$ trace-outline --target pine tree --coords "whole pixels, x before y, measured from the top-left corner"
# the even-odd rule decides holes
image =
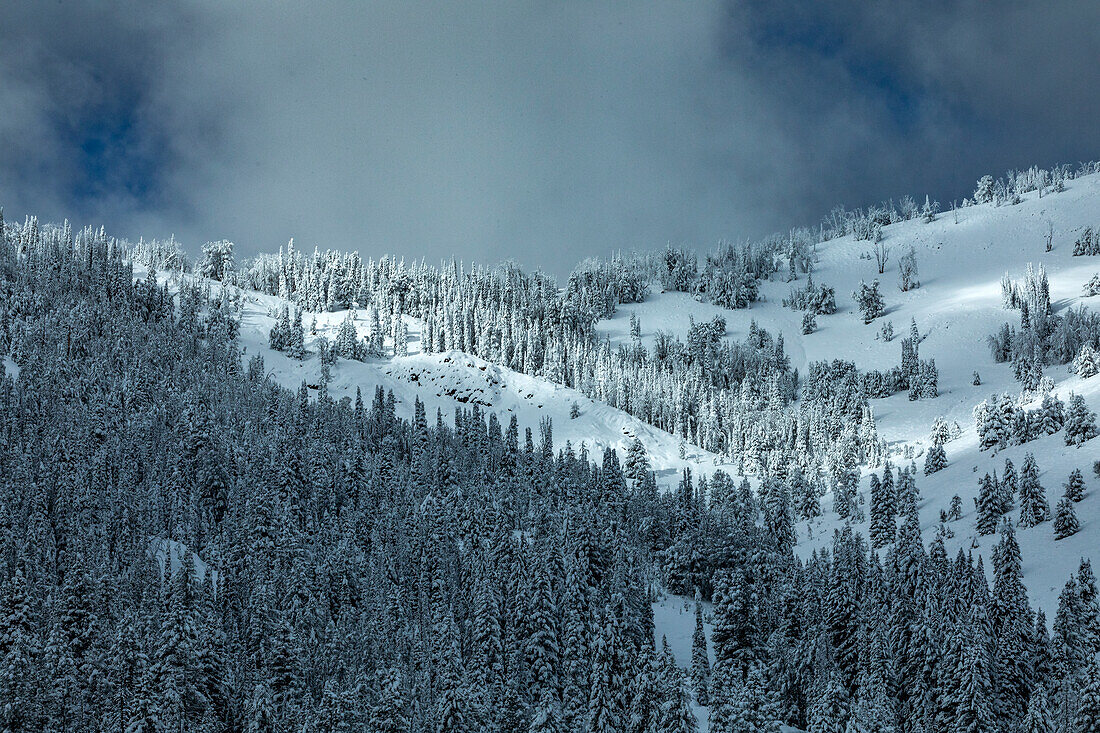
[[[653,648],[647,645],[637,660],[637,668],[634,674],[635,681],[633,697],[631,701],[629,730],[633,733],[656,733],[660,730],[663,696],[665,685],[661,671],[663,664],[659,662]],[[566,730],[579,730],[581,726],[566,720]],[[566,696],[566,705],[569,706],[570,700]]]
[[[845,733],[849,716],[848,694],[838,674],[830,673],[827,681],[822,690],[818,695],[810,709],[808,733]]]
[[[1065,492],[1065,496],[1073,502],[1079,502],[1083,500],[1085,496],[1085,486],[1082,472],[1080,468],[1075,468],[1070,474],[1067,482],[1064,486]]]
[[[1083,443],[1097,436],[1096,414],[1089,410],[1087,405],[1081,396],[1075,394],[1071,396],[1064,424],[1066,445],[1072,445],[1079,448]]]
[[[956,687],[954,693],[957,697],[954,730],[960,733],[982,733],[991,729],[993,694],[987,636],[980,623],[975,623],[972,619],[965,637],[958,666],[955,673]]]
[[[946,454],[942,445],[936,444],[930,448],[925,459],[924,470],[924,475],[930,475],[946,468],[948,464]]]
[[[698,730],[697,720],[691,709],[689,695],[683,684],[677,684],[670,700],[666,703],[662,712],[659,731],[669,733],[693,733]]]
[[[437,682],[438,691],[435,715],[435,733],[465,733],[471,730],[468,692],[464,680],[460,643],[453,618],[449,616],[443,622],[445,640],[441,641],[442,651]]]
[[[743,682],[737,683],[730,698],[728,717],[723,726],[712,727],[713,733],[779,733],[780,725],[773,715],[766,693],[767,689],[763,673],[759,666],[753,666],[746,676]]]
[[[1069,498],[1063,497],[1057,504],[1054,521],[1055,540],[1059,540],[1071,536],[1079,531],[1080,527],[1072,502]]]
[[[1055,733],[1054,723],[1049,708],[1045,689],[1039,685],[1032,693],[1029,699],[1027,713],[1022,726],[1022,733]]]
[[[640,439],[635,437],[628,449],[624,463],[623,472],[624,476],[632,481],[639,482],[644,479],[650,468],[648,456],[644,445]]]
[[[999,485],[1000,489],[999,494],[1002,513],[1006,514],[1014,508],[1016,495],[1019,489],[1019,480],[1013,464],[1010,459],[1006,459],[1002,476]]]
[[[255,686],[249,708],[248,724],[246,729],[248,733],[276,733],[279,729],[275,714],[270,690],[265,683],[261,682]]]
[[[397,668],[391,668],[382,676],[380,692],[374,705],[370,708],[366,726],[369,733],[408,733],[410,726],[405,710],[407,703],[403,687],[402,678]]]
[[[1085,670],[1078,699],[1078,705],[1074,721],[1075,727],[1075,733],[1100,733],[1100,665],[1095,654],[1090,654]]]
[[[1100,354],[1093,348],[1091,344],[1086,343],[1081,348],[1072,365],[1072,368],[1075,374],[1082,378],[1090,378],[1100,372]],[[1097,285],[1100,286],[1100,278],[1097,278]]]
[[[532,686],[537,697],[546,691],[556,698],[560,693],[559,663],[560,657],[560,650],[557,620],[557,611],[550,582],[545,563],[540,563],[527,616],[532,632],[527,641],[527,667],[530,671]]]
[[[859,289],[852,294],[860,309],[865,324],[869,324],[885,312],[884,302],[879,289],[879,283],[877,279],[869,285],[861,281]]]
[[[400,316],[397,316],[394,340],[394,355],[397,357],[405,357],[409,355],[408,348],[408,327],[404,319]]]
[[[539,696],[535,708],[535,712],[528,729],[529,733],[559,733],[563,730],[559,706],[554,694],[548,690],[544,690]]]
[[[6,701],[0,707],[0,730],[10,731],[31,730],[34,726],[34,693],[33,684],[38,672],[36,668],[38,653],[36,638],[36,621],[23,570],[17,567],[10,581],[0,580],[0,700]],[[119,686],[124,688],[132,682],[131,675],[127,675],[126,679],[118,680]],[[124,665],[128,660],[119,655],[113,655],[117,664]],[[135,658],[132,663],[136,667],[141,661]]]
[[[358,359],[360,355],[357,330],[355,324],[355,309],[348,311],[347,315],[338,327],[333,346],[337,355],[346,359]]]
[[[977,514],[976,527],[979,535],[990,535],[995,532],[1001,517],[1001,504],[997,488],[989,474],[985,474],[979,482],[979,491],[977,503]]]
[[[795,509],[799,518],[805,520],[820,516],[822,513],[817,485],[812,481],[806,481],[800,470],[796,467],[792,482],[792,491],[795,504]]]
[[[302,314],[301,310],[296,309],[293,320],[290,324],[287,340],[286,349],[287,355],[297,360],[301,360],[305,357],[304,338],[304,331],[302,321]]]
[[[888,696],[884,684],[877,673],[872,672],[861,686],[860,693],[852,710],[845,733],[895,733],[898,729],[895,723],[891,701]]]
[[[695,612],[695,627],[692,638],[691,677],[692,689],[697,703],[702,706],[708,705],[708,692],[710,676],[710,666],[703,620],[702,603],[697,598]]]
[[[804,335],[809,335],[813,333],[817,330],[817,324],[815,316],[811,311],[803,314],[801,329],[801,333]]]
[[[895,521],[892,480],[890,483],[880,482],[877,476],[872,475],[870,481],[871,503],[870,513],[871,517],[870,534],[871,543],[873,548],[880,548],[894,541],[895,528]],[[890,470],[887,469],[885,476],[890,476]]]
[[[593,652],[593,673],[589,695],[589,711],[586,732],[591,733],[619,733],[623,727],[622,712],[624,707],[622,697],[624,692],[619,657],[619,632],[614,613],[609,606],[605,612],[605,620],[601,633],[596,637]]]
[[[125,733],[159,733],[166,730],[157,714],[158,704],[156,695],[153,689],[156,685],[148,673],[142,680],[136,691],[132,711],[126,721]],[[274,721],[270,721],[270,725],[266,727],[249,726],[247,730],[251,733],[275,733]]]
[[[957,494],[952,497],[947,515],[948,521],[958,521],[962,516],[962,498]]]
[[[758,654],[752,592],[739,572],[718,571],[714,578],[714,598],[712,638],[715,660],[715,677],[723,666],[733,671],[731,676],[738,676],[758,660]]]
[[[205,701],[197,686],[197,631],[192,607],[193,591],[191,579],[193,560],[186,554],[182,559],[182,564],[167,583],[168,590],[155,651],[152,660],[152,671],[160,695],[160,719],[168,730],[186,729],[197,720]]]
[[[1038,468],[1033,454],[1029,453],[1025,457],[1020,476],[1020,496],[1021,510],[1019,523],[1021,527],[1032,527],[1050,518],[1050,511],[1043,487],[1039,484],[1038,475]]]
[[[1039,411],[1039,422],[1041,433],[1048,435],[1053,435],[1063,428],[1065,420],[1065,407],[1061,400],[1054,395],[1050,394],[1046,394],[1043,398]]]

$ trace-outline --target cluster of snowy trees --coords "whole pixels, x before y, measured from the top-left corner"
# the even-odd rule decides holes
[[[233,243],[228,240],[220,240],[215,242],[207,242],[202,249],[202,255],[195,269],[196,273],[203,277],[219,281],[227,281],[231,279],[234,268]]]
[[[972,199],[964,200],[963,205],[977,204],[1012,205],[1020,203],[1024,194],[1033,191],[1038,191],[1040,197],[1048,192],[1064,192],[1066,181],[1100,171],[1100,162],[1082,162],[1075,170],[1065,163],[1046,170],[1035,165],[1023,171],[1009,170],[1004,177],[995,178],[991,175],[982,176],[978,181]]]
[[[914,320],[911,324],[910,336],[902,340],[900,365],[885,371],[878,370],[858,371],[852,361],[811,362],[801,393],[804,398],[816,398],[826,391],[838,389],[852,390],[864,399],[884,398],[901,391],[908,390],[910,400],[934,398],[938,396],[938,372],[934,359],[923,360],[919,358],[919,345],[922,340]]]
[[[913,197],[906,195],[896,202],[892,199],[870,207],[850,210],[842,206],[835,207],[821,224],[822,239],[825,240],[852,234],[856,240],[876,242],[881,241],[883,227],[921,217],[928,221],[932,221],[938,208],[938,202],[934,206],[926,196],[925,210],[919,207]]]
[[[801,288],[792,288],[790,296],[782,302],[784,306],[796,310],[802,310],[814,315],[829,315],[835,313],[837,308],[835,300],[835,289],[826,285],[815,285],[811,273],[807,275],[806,285]]]
[[[1018,476],[1011,460],[1006,460],[1002,477],[998,478],[995,470],[991,476],[988,472],[979,481],[979,492],[975,502],[977,515],[976,526],[979,534],[988,535],[993,534],[1006,515],[1015,508],[1015,502],[1018,495],[1020,506],[1018,526],[1026,528],[1034,527],[1053,518],[1053,531],[1056,539],[1063,539],[1076,533],[1080,527],[1073,504],[1083,500],[1086,489],[1081,469],[1074,469],[1063,486],[1064,493],[1052,515],[1046,492],[1039,481],[1039,470],[1034,454],[1027,453]]]
[[[1087,371],[1093,360],[1092,356],[1100,346],[1100,315],[1081,306],[1076,309],[1067,309],[1064,314],[1053,314],[1050,299],[1049,281],[1042,265],[1036,268],[1029,264],[1022,283],[1015,282],[1006,274],[1002,280],[1002,299],[1004,308],[1020,310],[1020,326],[1018,330],[1006,322],[997,333],[990,335],[988,340],[994,359],[999,362],[1012,361],[1015,375],[1026,391],[1035,392],[1050,387],[1044,386],[1043,367],[1047,364],[1065,364],[1075,361],[1085,350],[1086,356],[1081,361]]]
[[[1065,445],[1079,446],[1097,435],[1096,414],[1090,410],[1081,395],[1071,394],[1068,407],[1055,394],[1045,393],[1038,408],[1029,410],[1023,407],[1007,392],[999,396],[991,396],[977,405],[973,411],[980,449],[1002,449],[1009,445],[1020,445],[1046,435],[1052,435],[1064,430]]]
[[[1087,227],[1082,234],[1074,243],[1072,254],[1074,256],[1091,256],[1100,255],[1100,232],[1096,232],[1091,227]]]
[[[591,311],[599,318],[610,318],[619,304],[642,302],[649,292],[654,269],[653,256],[636,255],[629,257],[615,256],[607,260],[592,258],[582,261],[571,273],[566,287],[568,296],[579,303],[582,309]]]
[[[1083,287],[1083,291],[1086,297],[1091,297],[1100,294],[1100,273],[1095,273]]]
[[[356,256],[317,255],[308,259],[293,251],[259,261],[275,265],[277,272],[251,283],[270,290],[274,284],[306,307],[323,303],[345,304],[344,297],[368,308],[381,327],[372,327],[369,333],[390,335],[400,355],[406,340],[402,315],[418,318],[423,324],[421,346],[426,352],[463,351],[521,372],[570,386],[706,449],[742,460],[749,471],[758,471],[766,465],[797,460],[803,468],[820,461],[842,431],[844,424],[811,404],[793,414],[786,409],[795,396],[799,379],[784,353],[782,339],[753,324],[745,341],[734,344],[725,339],[725,323],[695,323],[682,340],[660,333],[652,350],[637,342],[614,349],[596,334],[594,324],[624,293],[622,282],[642,282],[633,276],[611,283],[612,269],[591,260],[560,294],[551,279],[538,273],[530,276],[511,266],[468,271],[457,265],[439,269],[418,265],[409,267],[389,259],[363,262]],[[281,314],[272,335],[272,348],[287,348],[286,333],[298,333],[293,314]],[[724,261],[755,263],[752,247],[724,249]],[[359,359],[378,350],[377,345],[353,349],[349,346],[336,348],[339,355]],[[876,451],[872,441],[859,444],[860,455]],[[860,436],[874,441],[873,430]]]
[[[854,730],[885,731],[969,730],[1088,731],[1100,709],[1100,609],[1095,576],[1087,560],[1064,587],[1051,630],[1043,611],[1031,608],[1021,577],[1022,556],[1011,523],[1002,523],[1000,540],[993,552],[993,584],[988,583],[982,562],[962,552],[950,560],[939,537],[926,549],[921,543],[915,511],[908,512],[883,553],[871,552],[863,539],[847,527],[836,534],[831,552],[816,554],[806,563],[785,564],[780,553],[762,553],[753,561],[713,572],[713,666],[705,665],[703,654],[693,654],[692,682],[698,699],[705,699],[710,707],[711,731],[777,730],[777,720],[814,732]],[[723,513],[735,523],[738,509],[736,505]]]

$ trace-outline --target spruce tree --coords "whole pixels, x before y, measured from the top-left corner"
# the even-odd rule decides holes
[[[1055,733],[1054,723],[1048,705],[1046,691],[1042,686],[1038,686],[1032,693],[1029,699],[1027,713],[1021,729],[1023,733]]]
[[[870,528],[871,544],[873,548],[881,548],[893,541],[896,528],[893,502],[892,497],[893,492],[892,485],[885,485],[873,473],[870,480],[871,505],[870,512],[871,521]],[[885,475],[890,476],[889,469]]]
[[[931,447],[926,456],[923,470],[925,475],[930,475],[939,471],[947,467],[947,460],[945,452],[942,445],[936,444]]]
[[[1080,529],[1080,525],[1075,512],[1072,501],[1068,497],[1063,497],[1057,504],[1054,521],[1054,531],[1056,540],[1064,539],[1077,533]]]
[[[1040,485],[1038,477],[1038,467],[1033,454],[1028,453],[1025,457],[1020,476],[1020,502],[1021,506],[1019,523],[1021,527],[1032,527],[1047,520],[1050,515],[1049,505],[1046,499],[1044,488]]]
[[[1064,486],[1065,492],[1065,496],[1074,502],[1079,502],[1083,500],[1085,496],[1085,486],[1082,472],[1080,468],[1075,468],[1070,474],[1067,482]]]
[[[710,666],[703,620],[703,613],[701,601],[697,598],[695,606],[695,627],[692,638],[692,652],[690,673],[692,688],[696,702],[702,706],[708,705],[708,693],[710,674]]]
[[[1100,733],[1100,664],[1095,653],[1089,655],[1081,684],[1074,723],[1076,728],[1075,733]]]
[[[976,527],[979,535],[989,535],[995,532],[1001,516],[1001,502],[995,485],[989,474],[985,474],[979,482],[979,491],[977,503],[977,514]]]
[[[1085,442],[1094,438],[1098,434],[1096,422],[1096,414],[1090,410],[1081,395],[1075,394],[1071,396],[1064,423],[1065,435],[1065,444],[1079,447]]]

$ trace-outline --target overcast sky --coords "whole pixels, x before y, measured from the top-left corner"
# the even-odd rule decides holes
[[[128,238],[175,235],[194,253],[206,239],[231,238],[243,255],[275,250],[293,236],[299,248],[334,247],[434,261],[453,255],[483,263],[509,258],[562,275],[583,256],[676,243],[699,247],[816,222],[836,203],[859,206],[908,193],[947,200],[967,194],[983,172],[1100,158],[1100,2],[857,1],[510,2],[208,3],[4,2],[0,27],[0,201],[9,220],[31,213],[99,225]]]

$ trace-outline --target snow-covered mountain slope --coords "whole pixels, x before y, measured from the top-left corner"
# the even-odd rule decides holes
[[[725,318],[727,339],[744,339],[752,320],[785,340],[786,353],[802,375],[813,360],[849,359],[861,369],[887,369],[899,363],[901,339],[914,319],[922,336],[921,358],[934,358],[939,371],[939,397],[912,402],[905,393],[871,401],[879,431],[901,464],[908,448],[921,465],[931,423],[940,416],[964,430],[946,446],[950,467],[931,477],[918,477],[922,530],[930,541],[953,494],[962,497],[965,513],[947,547],[952,554],[960,545],[985,554],[997,537],[976,537],[972,502],[980,475],[1001,469],[1007,456],[1019,467],[1026,452],[1035,453],[1052,508],[1069,473],[1076,466],[1085,471],[1090,494],[1077,508],[1083,531],[1055,544],[1050,522],[1018,532],[1029,588],[1036,602],[1052,612],[1060,585],[1100,538],[1100,482],[1088,469],[1100,456],[1100,439],[1079,449],[1067,448],[1060,434],[994,454],[979,451],[972,418],[973,407],[991,394],[1020,391],[1008,364],[995,363],[985,340],[1005,322],[1017,323],[1020,314],[1001,307],[1001,276],[1021,278],[1029,263],[1046,268],[1055,313],[1089,302],[1081,287],[1100,267],[1100,257],[1072,257],[1072,245],[1086,227],[1100,226],[1100,174],[1070,180],[1065,191],[1040,198],[1033,192],[1014,206],[981,205],[945,212],[930,224],[917,219],[884,227],[882,231],[889,258],[884,274],[878,274],[871,243],[848,236],[818,244],[813,281],[836,289],[837,313],[818,317],[815,333],[801,334],[802,313],[781,305],[792,289],[805,286],[805,274],[791,284],[780,278],[761,284],[762,301],[742,311],[699,302],[684,293],[653,293],[642,303],[621,305],[615,316],[597,327],[615,345],[628,342],[631,315],[639,318],[643,343],[650,347],[658,330],[683,337],[691,322]],[[410,355],[357,362],[340,359],[328,387],[334,398],[353,397],[358,387],[368,401],[378,385],[394,393],[400,414],[410,416],[416,395],[425,402],[429,415],[439,408],[449,420],[457,406],[479,405],[505,422],[516,414],[521,427],[537,431],[540,419],[552,418],[556,446],[585,444],[594,456],[608,446],[624,451],[635,435],[643,441],[662,485],[672,486],[687,466],[697,475],[734,468],[718,456],[688,444],[682,459],[680,439],[574,390],[459,352],[423,354],[419,348],[420,322],[407,316]],[[307,358],[300,362],[268,347],[268,335],[283,301],[274,296],[245,292],[241,336],[246,358],[259,353],[273,377],[288,387],[320,383],[320,364],[314,345],[320,336],[332,340],[347,311],[306,315],[306,324],[316,317],[316,333],[306,335]],[[800,554],[826,546],[841,523],[825,497],[823,518],[798,524]],[[1084,396],[1093,410],[1100,408],[1100,377],[1082,381],[1062,366],[1046,369],[1063,400],[1073,391]],[[887,314],[865,326],[852,296],[861,281],[879,279]],[[898,260],[912,248],[915,253],[921,286],[905,293],[898,288]],[[888,320],[898,335],[888,343],[878,335]],[[365,312],[356,321],[361,336],[369,332]],[[581,412],[575,420],[568,417],[574,401]],[[972,385],[974,371],[981,375],[981,386]],[[1045,252],[1048,233],[1054,247]]]
[[[411,417],[417,395],[424,402],[430,421],[438,408],[449,421],[457,408],[479,405],[483,413],[495,412],[504,427],[515,414],[521,431],[529,427],[538,440],[540,420],[551,418],[555,447],[562,448],[568,440],[577,451],[583,442],[596,460],[606,447],[615,448],[621,457],[636,436],[643,442],[660,485],[674,485],[685,467],[697,474],[708,473],[720,467],[732,472],[733,467],[714,454],[689,445],[680,458],[680,439],[604,403],[595,401],[576,390],[520,373],[462,352],[422,353],[419,347],[420,322],[406,316],[410,336],[408,356],[359,361],[340,359],[333,370],[328,389],[333,398],[354,397],[358,388],[369,403],[377,386],[394,393],[399,415]],[[278,297],[245,292],[240,336],[246,359],[255,354],[262,355],[268,372],[283,385],[296,389],[301,383],[320,384],[320,362],[314,345],[321,336],[333,341],[338,327],[347,316],[347,310],[316,314],[316,334],[306,333],[307,358],[300,362],[268,347],[269,333],[275,321],[271,314],[284,304]],[[369,333],[365,313],[359,312],[356,323],[361,337]],[[572,404],[577,403],[580,416],[570,419]],[[306,316],[307,328],[314,316]]]
[[[1008,365],[995,364],[984,340],[1005,322],[1018,323],[1018,314],[1002,309],[1000,280],[1005,273],[1020,280],[1029,263],[1044,264],[1051,283],[1051,299],[1056,312],[1085,303],[1081,286],[1100,269],[1100,257],[1072,257],[1072,244],[1086,227],[1100,227],[1100,176],[1092,175],[1070,181],[1065,192],[1038,197],[1031,192],[1016,206],[973,206],[953,212],[942,213],[930,224],[917,219],[888,226],[882,230],[890,256],[885,273],[879,276],[874,259],[861,259],[873,246],[849,236],[819,244],[813,282],[835,288],[838,313],[817,318],[818,330],[808,336],[801,333],[802,312],[781,306],[791,289],[806,285],[805,274],[791,284],[780,280],[761,284],[765,300],[743,310],[730,310],[694,300],[685,293],[652,294],[644,303],[621,305],[613,318],[600,324],[600,331],[615,344],[628,342],[630,315],[637,314],[645,344],[652,345],[656,331],[685,334],[691,317],[700,323],[720,314],[727,322],[727,338],[744,339],[752,319],[774,333],[782,333],[791,362],[803,375],[809,362],[838,358],[853,360],[860,369],[886,369],[899,363],[901,341],[914,317],[922,335],[921,356],[934,356],[939,372],[940,398],[913,404],[903,395],[873,402],[880,433],[890,442],[914,442],[925,437],[933,419],[938,416],[969,422],[973,405],[993,392],[1019,391]],[[879,280],[886,304],[886,315],[864,326],[852,295],[861,281]],[[915,249],[921,287],[904,293],[897,288],[897,261],[911,246]],[[892,322],[898,335],[889,343],[875,337],[885,321]],[[1063,368],[1050,368],[1049,375],[1060,382],[1070,375]],[[1053,251],[1044,252],[1048,223],[1053,226]],[[973,371],[981,373],[982,386],[971,385]]]
[[[737,312],[698,302],[684,293],[661,293],[640,304],[623,305],[600,329],[614,344],[628,340],[631,313],[638,317],[645,343],[659,330],[684,334],[691,318],[701,322],[719,314],[727,320],[727,338],[744,339],[752,319],[773,333],[782,333],[792,362],[803,374],[810,361],[850,359],[861,369],[887,369],[899,363],[901,338],[914,318],[922,337],[921,358],[934,358],[939,371],[939,398],[911,402],[904,393],[871,402],[879,432],[896,453],[911,445],[920,468],[930,428],[936,417],[959,423],[964,432],[945,446],[950,466],[936,475],[918,477],[922,531],[927,542],[935,535],[941,509],[946,509],[955,493],[963,499],[964,517],[950,525],[956,536],[946,542],[949,554],[973,545],[990,569],[988,553],[998,536],[977,537],[973,499],[977,494],[978,478],[995,469],[1001,474],[1006,457],[1018,468],[1027,452],[1035,454],[1052,510],[1073,467],[1083,469],[1089,494],[1076,508],[1083,530],[1070,538],[1055,542],[1051,522],[1016,531],[1024,556],[1025,581],[1034,601],[1053,615],[1059,591],[1071,572],[1100,545],[1100,480],[1091,471],[1092,462],[1100,459],[1100,438],[1078,449],[1066,447],[1061,433],[997,453],[979,452],[972,414],[975,405],[995,392],[1020,393],[1009,363],[996,364],[985,339],[1007,322],[1018,326],[1019,313],[1002,308],[1001,281],[1006,272],[1019,281],[1030,263],[1046,268],[1056,314],[1080,305],[1096,309],[1100,298],[1084,298],[1082,287],[1100,268],[1100,257],[1072,256],[1073,243],[1087,227],[1100,226],[1100,175],[1070,180],[1066,191],[1041,198],[1031,192],[1017,206],[972,206],[940,214],[932,224],[917,219],[883,228],[883,243],[890,252],[886,271],[879,276],[869,243],[849,236],[820,244],[813,282],[835,287],[838,313],[817,318],[818,330],[806,336],[801,333],[802,312],[782,307],[782,299],[807,281],[765,283],[761,289],[767,301]],[[1100,411],[1100,377],[1080,380],[1063,365],[1045,369],[1063,401],[1073,392],[1083,395],[1092,411]],[[833,531],[842,525],[826,496],[823,519],[798,524],[801,555],[831,544]],[[879,279],[887,314],[865,326],[851,294],[861,282]],[[899,290],[897,261],[911,247],[915,250],[921,286],[906,293]],[[899,336],[887,343],[876,336],[885,322],[890,320]],[[1052,232],[1052,251],[1045,252],[1048,233]],[[972,385],[974,371],[980,374],[982,385]],[[861,485],[866,496],[868,478]]]

